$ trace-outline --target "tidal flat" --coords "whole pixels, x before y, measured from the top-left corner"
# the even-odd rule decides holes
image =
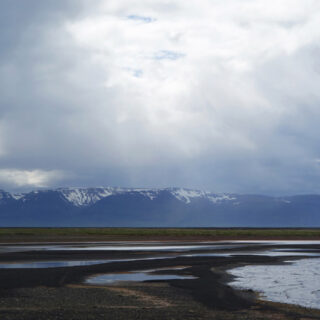
[[[0,320],[50,319],[176,319],[320,319],[320,306],[316,302],[320,288],[317,270],[317,264],[320,258],[320,241],[266,241],[253,240],[225,241],[199,241],[194,240],[140,241],[106,241],[43,243],[0,243]],[[279,281],[277,294],[281,296],[281,287],[294,298],[293,302],[268,296],[273,274],[280,275],[279,269],[287,277],[282,285]],[[302,281],[294,268],[302,265],[308,277],[308,282]],[[253,284],[259,284],[258,290],[245,279],[248,274]],[[310,305],[303,306],[303,296],[310,300]],[[296,276],[290,278],[290,267]],[[269,267],[278,270],[267,273]],[[247,285],[239,284],[241,278]],[[256,268],[264,268],[259,274],[259,269],[249,269]]]

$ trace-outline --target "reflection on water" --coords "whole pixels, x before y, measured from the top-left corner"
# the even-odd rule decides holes
[[[40,251],[75,251],[73,250],[79,251],[83,250],[94,251],[174,251],[205,250],[217,250],[239,248],[243,245],[239,244],[221,244],[217,243],[213,244],[204,243],[196,244],[192,244],[188,245],[179,243],[172,244],[168,244],[164,245],[160,243],[156,245],[140,245],[128,243],[113,243],[115,244],[110,243],[106,244],[100,243],[84,243],[82,244],[55,244],[33,245],[5,245],[0,246],[0,253],[13,252]]]
[[[170,257],[164,256],[162,257],[137,258],[131,259],[108,259],[104,260],[74,261],[70,260],[60,261],[36,261],[32,262],[14,263],[16,262],[10,263],[0,263],[0,269],[6,269],[11,268],[9,269],[20,268],[43,268],[64,267],[85,266],[98,264],[118,262],[123,262],[138,261],[164,259],[172,259],[176,257],[174,256]]]
[[[75,250],[79,251],[83,250],[94,251],[152,251],[156,252],[163,251],[172,251],[176,252],[204,250],[226,250],[239,249],[243,247],[267,246],[273,246],[312,245],[320,245],[320,241],[248,241],[208,242],[189,243],[181,242],[162,243],[160,242],[140,243],[136,242],[124,241],[122,242],[94,242],[80,243],[42,244],[26,244],[28,245],[14,244],[0,245],[0,253],[35,251],[68,251]]]
[[[99,250],[108,251],[162,251],[174,251],[178,252],[194,250],[214,250],[231,249],[241,247],[241,245],[156,245],[158,246],[150,245],[128,246],[111,246],[113,245],[107,246],[100,245],[98,246],[82,246],[62,247],[61,250],[84,250],[95,251]]]
[[[193,253],[189,254],[181,255],[181,257],[224,257],[241,256],[245,255],[246,256],[254,255],[275,257],[288,256],[292,256],[292,257],[296,256],[315,257],[320,257],[320,251],[316,250],[294,249],[273,249],[271,250],[249,251],[238,251],[227,253]]]
[[[0,263],[0,269],[8,269],[33,268],[46,268],[65,267],[84,266],[98,264],[107,263],[112,261],[110,260],[93,260],[91,261],[45,261],[35,262],[13,263]]]
[[[121,273],[117,273],[98,275],[87,279],[85,283],[98,285],[107,284],[111,284],[120,281],[136,281],[140,282],[143,281],[160,280],[164,280],[187,279],[196,279],[192,276],[182,275],[178,275],[152,274],[145,271],[136,271],[138,272]]]
[[[309,257],[320,256],[320,249],[312,249],[307,245],[319,245],[320,241],[255,241],[254,243],[249,241],[237,242],[205,242],[195,243],[175,242],[166,243],[156,242],[145,243],[129,242],[117,242],[85,243],[39,244],[17,245],[0,245],[0,253],[36,251],[64,251],[75,250],[79,251],[84,250],[97,250],[108,251],[109,256],[114,251],[118,251],[143,252],[144,257],[121,259],[116,260],[112,259],[77,261],[68,260],[60,261],[43,261],[10,263],[0,263],[0,269],[9,268],[43,268],[64,267],[85,266],[104,263],[137,261],[159,259],[173,259],[177,257],[193,258],[200,257],[222,257],[226,258],[241,255],[289,256],[304,256]],[[157,251],[163,254],[161,256],[156,256]],[[279,247],[272,248],[274,245]],[[298,244],[300,248],[295,247]]]

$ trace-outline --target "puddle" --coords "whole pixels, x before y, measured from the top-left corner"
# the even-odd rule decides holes
[[[149,270],[147,271],[141,271],[125,273],[120,273],[104,274],[91,277],[86,280],[85,283],[90,284],[98,285],[111,284],[121,281],[132,281],[139,282],[155,280],[160,280],[165,281],[165,280],[188,279],[195,279],[195,277],[186,275],[178,275],[152,274],[148,272],[155,270]]]
[[[109,260],[93,260],[89,261],[39,261],[35,262],[13,263],[0,263],[0,269],[12,269],[31,268],[49,268],[64,267],[85,266],[93,265],[98,264],[114,262],[115,261]]]

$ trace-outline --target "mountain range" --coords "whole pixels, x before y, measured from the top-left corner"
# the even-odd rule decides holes
[[[97,188],[62,188],[46,190],[38,190],[25,193],[10,193],[0,189],[0,227],[39,227],[43,226],[54,227],[67,227],[71,226],[88,227],[320,227],[320,195],[304,195],[277,197],[259,195],[223,194],[180,188],[146,189],[101,187]]]

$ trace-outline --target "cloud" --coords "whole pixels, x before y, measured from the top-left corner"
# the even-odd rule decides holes
[[[58,171],[28,170],[6,169],[0,169],[0,183],[10,188],[29,187],[46,187],[50,186],[55,183],[59,182],[65,175],[63,172]]]
[[[101,0],[95,2],[95,6],[88,0],[42,2],[31,0],[22,5],[19,0],[1,1],[0,61],[0,168],[16,170],[73,173],[64,179],[51,180],[58,185],[182,186],[229,192],[291,193],[318,192],[319,169],[314,160],[320,158],[318,143],[319,95],[319,62],[320,4],[316,1],[281,0],[271,4],[263,0],[225,1],[188,1],[176,0],[168,2],[160,0],[109,1]]]

